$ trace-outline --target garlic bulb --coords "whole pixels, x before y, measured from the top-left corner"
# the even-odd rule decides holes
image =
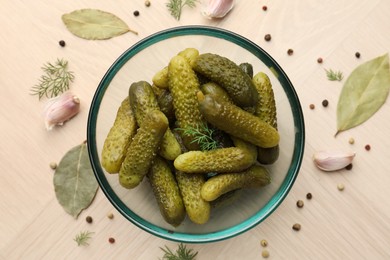
[[[320,169],[324,171],[334,171],[342,169],[349,165],[352,161],[355,156],[355,152],[335,151],[318,151],[320,152],[315,152],[313,156],[313,160],[316,166]]]
[[[78,113],[80,109],[80,101],[78,97],[69,92],[65,92],[65,93],[59,96],[49,99],[47,103],[44,108],[44,115],[45,125],[47,130],[51,130],[55,125],[62,125],[66,121],[70,119]]]
[[[204,1],[203,6],[202,15],[209,19],[216,18],[222,18],[233,8],[234,4],[234,0],[206,0]]]

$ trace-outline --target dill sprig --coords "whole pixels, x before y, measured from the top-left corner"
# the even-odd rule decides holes
[[[40,100],[43,96],[50,98],[57,96],[62,93],[69,89],[70,82],[73,82],[74,78],[73,72],[68,71],[68,62],[62,59],[58,59],[54,64],[47,62],[42,68],[44,73],[39,80],[38,84],[32,87],[31,92],[32,95],[38,95]]]
[[[162,259],[163,260],[195,260],[198,253],[199,252],[195,252],[191,249],[188,249],[184,244],[180,243],[175,253],[169,248],[166,245],[165,248],[159,248],[164,251],[164,255]]]
[[[171,14],[176,20],[180,20],[182,9],[186,5],[191,8],[195,7],[196,5],[197,0],[169,0],[169,1],[166,5]]]
[[[198,143],[202,151],[212,150],[218,148],[218,143],[215,139],[214,141],[213,135],[215,130],[211,128],[209,128],[206,124],[202,124],[195,127],[178,128],[178,130],[182,130],[184,135],[190,136],[194,139],[190,142],[193,143]]]
[[[78,246],[88,246],[89,244],[88,242],[90,238],[91,240],[91,234],[92,236],[93,232],[85,231],[81,231],[79,234],[78,233],[74,239]]]
[[[333,81],[341,81],[343,78],[343,73],[340,71],[333,71],[332,69],[326,70],[328,69],[325,69],[328,80]]]

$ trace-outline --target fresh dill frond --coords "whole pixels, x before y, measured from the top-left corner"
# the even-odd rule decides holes
[[[343,78],[343,73],[340,71],[333,71],[332,69],[326,70],[328,69],[325,69],[328,80],[333,81],[341,81]]]
[[[191,8],[195,7],[196,5],[197,0],[169,0],[169,1],[166,5],[171,14],[176,20],[180,20],[182,9],[185,6],[187,6]]]
[[[74,79],[74,73],[68,70],[68,62],[62,59],[58,59],[54,64],[47,62],[42,68],[44,73],[39,80],[38,84],[32,87],[31,92],[32,95],[38,95],[40,100],[43,96],[50,98],[57,96],[62,93],[68,90],[70,84]]]
[[[211,128],[204,124],[193,127],[179,128],[177,129],[183,131],[183,135],[190,136],[194,139],[190,142],[192,143],[198,143],[202,151],[213,150],[219,148],[218,143],[213,137],[214,132],[215,130]]]
[[[199,252],[194,252],[193,249],[188,249],[185,244],[180,243],[176,252],[174,252],[169,248],[166,245],[165,248],[160,248],[164,253],[162,260],[195,260],[198,253]]]
[[[74,239],[78,246],[88,246],[89,244],[88,242],[90,238],[91,240],[91,234],[92,236],[93,232],[85,231],[81,231],[79,234],[78,233]]]

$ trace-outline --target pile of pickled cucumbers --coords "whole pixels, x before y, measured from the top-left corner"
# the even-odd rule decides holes
[[[204,224],[208,222],[212,208],[234,202],[243,189],[263,187],[271,183],[270,173],[266,165],[273,164],[279,157],[279,135],[277,125],[277,115],[274,94],[269,77],[261,71],[254,75],[253,66],[248,63],[237,64],[229,58],[212,53],[200,53],[196,48],[186,48],[173,57],[166,66],[156,73],[152,79],[130,83],[128,94],[123,100],[117,111],[115,120],[104,142],[101,159],[102,166],[109,174],[118,174],[120,185],[127,189],[135,189],[145,178],[149,182],[160,209],[161,214],[165,221],[175,227],[179,226],[187,216],[193,223]]]

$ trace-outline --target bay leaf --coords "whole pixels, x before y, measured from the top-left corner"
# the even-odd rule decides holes
[[[354,127],[360,125],[374,115],[386,101],[390,87],[390,79],[389,58],[388,53],[384,54],[384,55],[377,57],[362,64],[355,68],[346,80],[339,97],[337,108],[337,131],[336,136],[340,132]]]
[[[96,194],[98,188],[98,184],[93,172],[89,159],[86,142],[71,149],[64,155],[54,173],[53,181],[57,200],[67,213],[71,215],[75,218],[77,218],[79,214],[91,204]]]
[[[81,38],[91,40],[102,40],[111,38],[117,36],[121,35],[128,32],[132,32],[135,34],[139,34],[135,31],[131,30],[125,22],[115,15],[111,13],[96,9],[79,9],[67,14],[62,14],[62,20],[66,26],[69,31],[75,35]]]

